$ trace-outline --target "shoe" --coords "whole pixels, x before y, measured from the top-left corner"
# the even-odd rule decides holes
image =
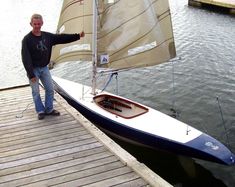
[[[41,120],[45,118],[45,113],[39,113],[38,116],[38,120]]]
[[[54,109],[53,108],[52,112],[48,113],[46,113],[46,115],[59,116],[60,114],[60,112]]]

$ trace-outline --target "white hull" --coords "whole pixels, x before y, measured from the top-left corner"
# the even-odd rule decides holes
[[[119,105],[117,110],[116,110],[101,106],[94,99],[94,95],[91,94],[91,88],[74,82],[59,78],[53,77],[56,91],[67,100],[67,102],[75,108],[86,117],[86,118],[99,127],[109,133],[127,141],[137,143],[145,146],[164,150],[192,157],[204,159],[228,165],[234,164],[234,156],[223,144],[211,137],[194,128],[171,117],[151,108],[132,101],[109,93],[105,93],[97,94],[96,98],[105,95],[116,99],[126,103],[132,107],[130,108]],[[139,110],[136,112],[133,110]]]

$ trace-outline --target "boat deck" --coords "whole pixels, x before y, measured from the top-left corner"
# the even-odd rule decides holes
[[[143,164],[139,163],[136,159],[124,150],[84,118],[64,101],[60,96],[56,94],[55,108],[61,112],[61,116],[48,116],[43,120],[38,120],[33,107],[30,86],[25,86],[17,88],[0,90],[0,187],[21,186],[41,186],[64,186],[68,187],[77,186],[153,186],[172,186],[158,176]]]

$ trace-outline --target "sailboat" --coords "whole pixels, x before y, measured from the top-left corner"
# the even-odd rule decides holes
[[[97,74],[131,69],[152,66],[168,61],[176,56],[169,3],[167,0],[64,0],[60,16],[57,33],[74,33],[79,31],[83,28],[86,34],[84,39],[68,44],[56,46],[53,50],[52,57],[52,61],[56,64],[64,62],[85,61],[92,63],[92,87],[54,76],[53,79],[55,89],[68,103],[99,128],[108,134],[125,141],[150,148],[163,150],[177,154],[205,160],[227,165],[235,165],[235,155],[224,145],[214,138],[176,119],[149,107],[126,98],[97,89]]]

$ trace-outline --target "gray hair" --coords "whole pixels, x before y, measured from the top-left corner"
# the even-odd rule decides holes
[[[43,19],[41,15],[39,14],[33,14],[31,17],[31,23],[33,19],[41,19],[43,22]]]

